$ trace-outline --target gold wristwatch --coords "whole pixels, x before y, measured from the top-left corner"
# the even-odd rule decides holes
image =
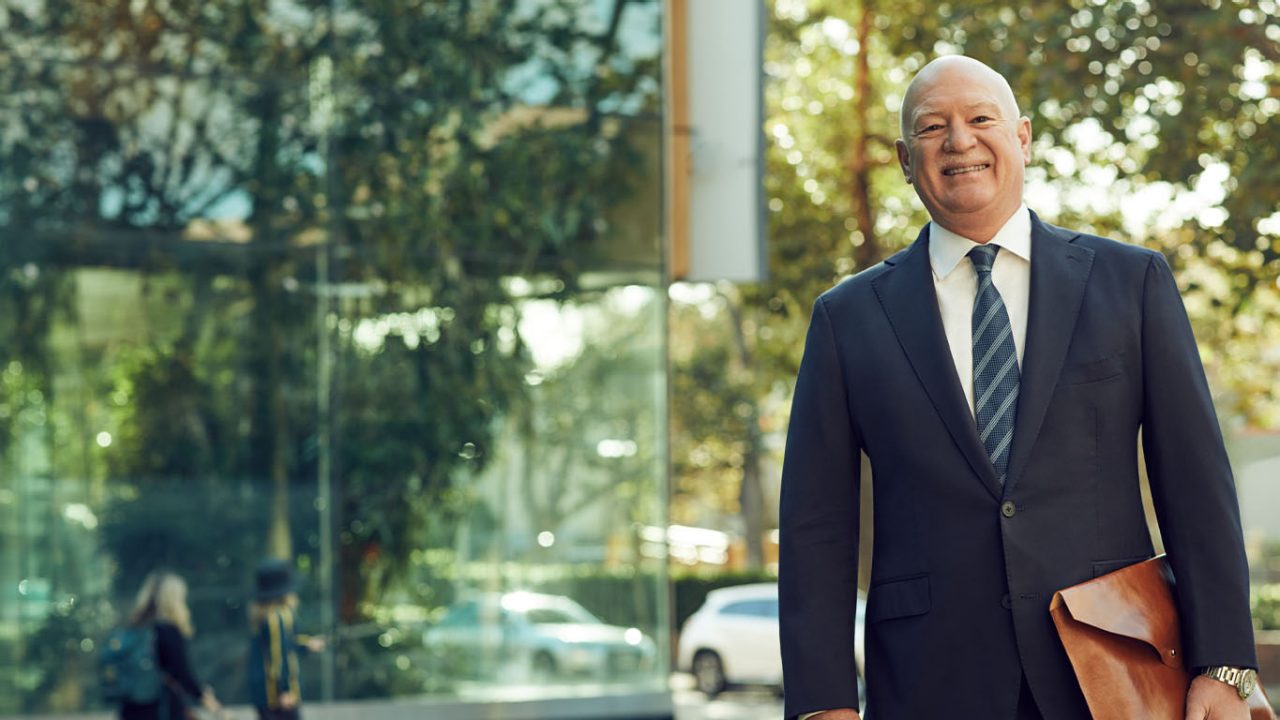
[[[1255,669],[1226,666],[1211,666],[1204,669],[1202,674],[1209,677],[1234,687],[1242,700],[1247,699],[1256,687],[1257,675]]]

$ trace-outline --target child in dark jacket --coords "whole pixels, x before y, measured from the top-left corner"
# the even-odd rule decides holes
[[[266,560],[256,568],[256,595],[250,606],[250,618],[253,631],[247,668],[251,701],[257,710],[260,720],[298,720],[300,716],[301,684],[298,658],[300,652],[319,652],[325,649],[325,639],[296,634],[294,623],[297,604],[296,579],[288,563],[278,560]]]

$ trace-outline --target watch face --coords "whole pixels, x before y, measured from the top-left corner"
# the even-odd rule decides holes
[[[1243,698],[1248,698],[1255,688],[1256,680],[1256,673],[1251,670],[1247,670],[1242,675],[1238,689],[1239,694]]]

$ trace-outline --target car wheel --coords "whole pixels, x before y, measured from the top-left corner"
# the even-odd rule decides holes
[[[544,680],[554,678],[558,672],[554,658],[549,654],[545,652],[539,652],[533,657],[532,664],[532,670],[534,678],[540,680]]]
[[[692,663],[692,669],[697,689],[705,694],[712,699],[726,688],[726,681],[722,661],[717,653],[707,650],[702,650],[695,654]]]

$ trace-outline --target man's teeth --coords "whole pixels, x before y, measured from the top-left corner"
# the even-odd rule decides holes
[[[980,164],[957,168],[953,168],[944,171],[944,175],[951,176],[973,172],[976,172],[987,168],[989,166],[985,164]]]

